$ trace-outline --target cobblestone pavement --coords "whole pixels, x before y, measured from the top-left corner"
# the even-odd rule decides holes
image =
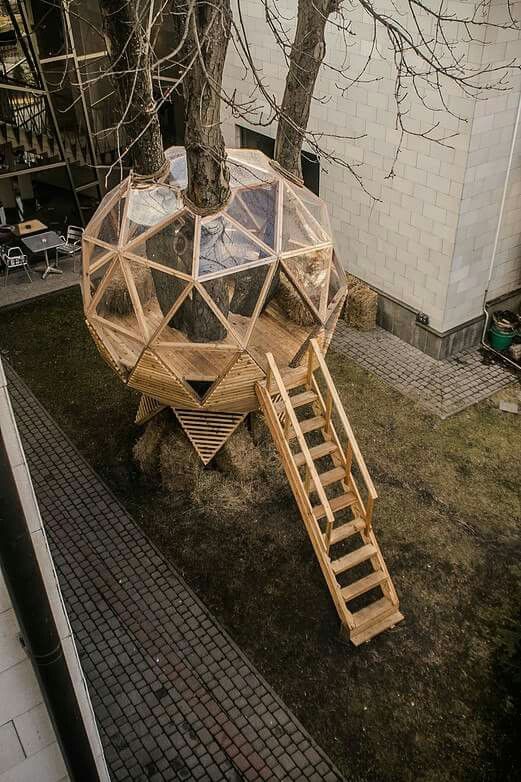
[[[348,357],[386,382],[403,394],[414,399],[425,408],[444,419],[480,401],[516,380],[516,374],[496,363],[486,363],[478,348],[465,350],[443,361],[437,361],[383,329],[378,327],[368,332],[361,332],[349,327],[340,320],[331,344],[331,349]]]
[[[169,780],[239,781],[244,780],[308,780],[312,782],[341,782],[340,774],[193,593],[141,531],[14,372],[6,365],[9,391],[87,681],[112,779],[158,782]]]
[[[43,281],[41,276],[46,264],[39,263],[30,267],[32,282],[28,281],[26,274],[22,271],[10,272],[5,286],[3,272],[0,276],[0,307],[11,306],[77,285],[80,281],[79,271],[73,271],[73,258],[64,257],[59,259],[59,267],[64,274],[51,274]],[[76,266],[79,270],[81,263],[81,259],[76,259]]]

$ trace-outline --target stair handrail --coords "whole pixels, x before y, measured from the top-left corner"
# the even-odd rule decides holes
[[[348,419],[325,360],[324,356],[316,339],[312,338],[310,341],[310,348],[313,352],[317,360],[318,364],[326,383],[329,395],[335,409],[346,434],[351,451],[359,469],[368,493],[368,501],[366,505],[366,523],[370,528],[374,501],[379,498],[351,426]]]
[[[290,421],[298,441],[301,451],[304,456],[307,472],[314,486],[314,490],[317,494],[326,514],[327,524],[327,531],[326,535],[327,541],[325,545],[326,553],[329,549],[329,540],[334,522],[334,515],[331,509],[328,499],[321,482],[304,436],[302,432],[287,390],[277,365],[272,354],[267,352],[266,357],[268,362],[269,370],[267,381],[267,391],[270,396],[270,380],[272,376],[275,381],[277,391],[280,395],[285,407],[286,414]],[[314,520],[318,528],[318,521]],[[319,537],[322,539],[322,532]]]

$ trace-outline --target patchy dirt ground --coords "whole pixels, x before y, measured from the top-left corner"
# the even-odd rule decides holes
[[[350,780],[375,782],[392,780],[436,782],[513,779],[519,763],[519,613],[521,606],[520,523],[521,417],[501,412],[489,401],[442,422],[344,358],[330,353],[329,364],[380,494],[375,515],[376,530],[407,621],[357,650],[337,642],[337,618],[275,455],[265,446],[263,471],[254,482],[234,483],[206,470],[192,492],[181,486],[172,497],[143,482],[132,461],[131,448],[139,433],[133,422],[138,396],[121,385],[99,357],[82,323],[79,292],[73,289],[57,297],[0,313],[0,348],[92,464],[213,611]]]

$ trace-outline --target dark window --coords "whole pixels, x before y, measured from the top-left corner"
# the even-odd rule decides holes
[[[273,158],[275,140],[256,131],[240,126],[240,143],[242,148],[253,148],[261,151],[270,158]],[[306,151],[301,154],[302,173],[305,185],[313,192],[319,196],[320,167],[318,157],[310,152]]]

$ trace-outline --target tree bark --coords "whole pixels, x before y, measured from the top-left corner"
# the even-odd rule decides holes
[[[153,95],[150,43],[146,33],[149,3],[144,0],[100,0],[100,7],[102,14],[103,26],[116,94],[119,99],[122,120],[127,146],[132,145],[130,152],[134,172],[141,175],[150,175],[161,169],[165,160],[159,121]]]
[[[185,43],[181,55],[181,69],[186,69],[183,81],[183,88],[185,104],[185,143],[188,173],[187,197],[196,207],[206,213],[218,211],[229,198],[229,179],[224,142],[220,122],[220,95],[224,65],[231,27],[231,17],[230,0],[215,0],[211,3],[204,1],[198,2],[189,20],[175,3],[174,17],[180,41],[188,24]]]
[[[302,179],[301,158],[301,150],[308,122],[312,98],[318,74],[326,52],[324,32],[328,16],[339,8],[340,0],[298,0],[298,9],[297,26],[290,56],[290,66],[288,71],[277,131],[274,158],[279,165],[293,176]]]

